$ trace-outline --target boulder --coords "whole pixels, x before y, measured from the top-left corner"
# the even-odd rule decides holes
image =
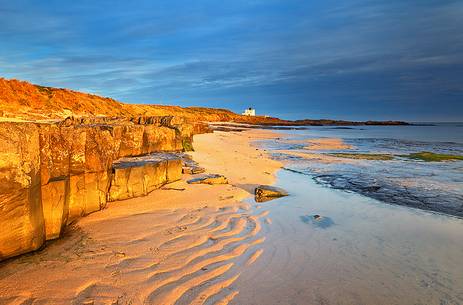
[[[255,197],[257,202],[261,202],[285,196],[288,196],[288,193],[283,189],[276,187],[264,185],[259,185],[255,190]]]
[[[190,184],[207,184],[211,185],[218,184],[228,184],[228,181],[226,177],[222,175],[216,174],[209,174],[211,175],[207,175],[197,178],[186,181]]]
[[[38,249],[45,242],[45,228],[41,200],[39,132],[37,126],[31,123],[22,123],[2,122],[0,126],[0,228],[0,260]]]

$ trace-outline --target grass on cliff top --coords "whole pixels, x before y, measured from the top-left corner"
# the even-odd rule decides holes
[[[327,155],[337,157],[354,159],[373,160],[392,160],[394,156],[387,154],[374,154],[354,153],[331,153]]]
[[[430,152],[426,152],[422,151],[424,152],[415,153],[411,153],[407,155],[400,155],[400,157],[408,158],[417,160],[421,160],[427,162],[437,162],[448,161],[463,160],[463,156],[459,155],[438,154]]]

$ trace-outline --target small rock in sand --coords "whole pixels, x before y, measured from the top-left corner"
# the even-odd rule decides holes
[[[222,175],[216,174],[212,174],[210,175],[206,175],[202,177],[197,178],[186,181],[190,184],[207,184],[211,185],[218,184],[228,184],[228,181],[226,177]]]

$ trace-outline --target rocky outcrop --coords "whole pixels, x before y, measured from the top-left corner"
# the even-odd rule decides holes
[[[0,260],[38,249],[47,240],[58,238],[68,224],[80,217],[104,208],[108,200],[117,200],[146,195],[153,190],[167,183],[180,179],[182,172],[182,159],[176,155],[156,154],[162,152],[174,152],[183,151],[185,142],[191,144],[193,135],[199,130],[208,130],[196,123],[192,124],[180,118],[170,117],[145,117],[123,118],[92,117],[86,118],[68,118],[62,121],[46,122],[0,122],[0,227],[9,229],[0,231]]]

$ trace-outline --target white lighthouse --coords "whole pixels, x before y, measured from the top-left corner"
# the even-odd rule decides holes
[[[255,116],[255,109],[251,108],[247,108],[242,114],[242,115],[249,116]]]

